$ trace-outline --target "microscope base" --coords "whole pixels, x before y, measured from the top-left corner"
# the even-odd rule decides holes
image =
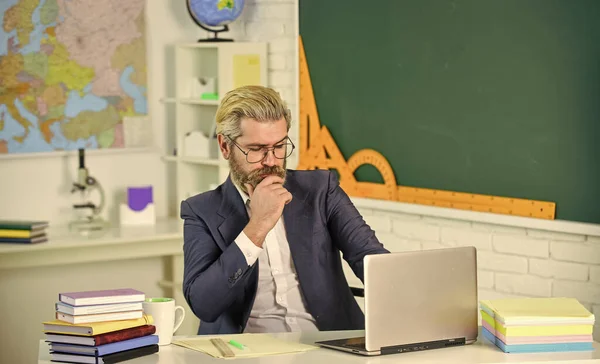
[[[69,227],[70,231],[78,233],[82,235],[94,235],[102,232],[108,228],[110,224],[102,218],[96,217],[98,218],[88,219],[76,220],[69,223]]]

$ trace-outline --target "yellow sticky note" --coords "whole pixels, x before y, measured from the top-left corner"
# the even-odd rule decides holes
[[[248,54],[244,55],[233,55],[233,87],[235,88],[246,85],[258,85],[261,83],[260,56],[256,54]]]

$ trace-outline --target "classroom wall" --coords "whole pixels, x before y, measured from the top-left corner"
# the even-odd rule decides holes
[[[205,32],[194,23],[188,13],[184,1],[148,1],[146,22],[147,34],[148,90],[148,106],[155,143],[155,148],[143,150],[113,150],[89,151],[86,155],[86,164],[91,175],[97,178],[105,191],[107,204],[103,216],[112,221],[118,221],[118,203],[124,201],[126,187],[133,185],[153,185],[157,217],[174,216],[177,212],[172,201],[175,196],[174,184],[168,179],[172,172],[167,164],[160,159],[167,151],[167,137],[171,131],[168,121],[173,117],[174,107],[161,102],[161,98],[174,96],[173,73],[174,58],[170,44],[181,42],[190,42],[205,36]],[[78,163],[77,151],[69,152],[34,154],[0,155],[0,196],[0,219],[39,219],[48,220],[54,225],[67,223],[72,217],[72,204],[79,201],[70,192],[72,184],[76,179]],[[295,84],[297,23],[295,0],[247,0],[242,16],[232,25],[229,36],[239,41],[269,41],[269,85],[279,91],[285,99],[289,100],[293,115],[297,115]],[[291,131],[292,139],[297,142],[297,124]],[[295,166],[297,156],[289,162],[291,166]]]
[[[161,159],[167,144],[168,123],[173,107],[162,103],[159,99],[173,95],[173,54],[169,45],[178,42],[189,42],[206,35],[193,23],[187,12],[184,1],[148,0],[147,5],[147,17],[149,94],[148,103],[157,149],[150,151],[108,151],[90,152],[85,161],[92,175],[98,179],[106,191],[107,205],[105,217],[116,219],[115,203],[129,184],[153,184],[158,217],[173,216],[174,185],[169,178],[169,168]],[[37,361],[39,340],[43,338],[41,322],[53,318],[54,306],[58,292],[114,287],[115,282],[142,290],[149,296],[159,296],[164,294],[158,283],[166,269],[161,258],[122,261],[109,263],[77,264],[58,267],[0,270],[0,312],[5,313],[0,328],[0,363],[33,363]],[[76,176],[77,158],[75,152],[68,155],[59,154],[0,156],[0,176],[10,178],[0,178],[0,218],[31,218],[48,219],[52,225],[63,225],[70,219],[70,185]],[[297,115],[296,88],[296,0],[246,0],[246,7],[242,15],[231,27],[230,36],[240,41],[269,41],[269,84],[281,93],[289,101],[293,116]],[[291,131],[292,139],[297,142],[298,129],[296,124]],[[197,327],[193,327],[179,334],[194,334]],[[290,161],[291,168],[297,164],[297,156]]]
[[[423,214],[399,213],[382,208],[358,208],[385,246],[392,251],[417,250],[458,245],[475,245],[479,252],[479,298],[565,295],[578,298],[598,316],[600,312],[600,236],[553,233],[539,230],[472,222],[466,220],[444,219]],[[156,151],[98,153],[89,155],[88,161],[92,174],[98,178],[111,198],[108,209],[114,207],[114,200],[129,183],[152,183],[155,187],[155,199],[159,216],[163,217],[173,213],[166,206],[172,195],[167,174],[168,170],[160,159],[165,143],[169,109],[159,101],[173,87],[168,75],[172,70],[172,59],[168,47],[170,43],[198,38],[203,34],[190,20],[183,1],[148,1],[148,16],[149,106],[158,147]],[[14,339],[0,341],[0,363],[32,363],[37,356],[37,341],[42,338],[40,322],[52,313],[55,294],[64,288],[66,282],[76,289],[111,286],[116,280],[127,282],[154,295],[160,292],[156,282],[162,275],[162,261],[158,259],[146,259],[109,265],[73,266],[24,270],[0,271],[1,312],[14,312],[15,307],[22,307],[26,313],[12,318],[0,333],[0,337]],[[68,190],[76,169],[76,156],[12,157],[0,159],[0,176],[10,174],[10,178],[0,178],[0,217],[46,218],[55,224],[67,222],[70,202]],[[290,103],[293,115],[297,115],[296,88],[297,64],[295,52],[297,29],[296,17],[298,0],[246,0],[247,7],[242,18],[232,26],[232,33],[241,39],[269,41],[269,84],[279,90]],[[298,131],[296,122],[291,131],[292,140],[297,144]],[[129,173],[132,166],[145,166],[135,170],[135,174]],[[360,285],[353,276],[349,275],[350,283]],[[293,158],[289,164],[293,169],[298,159]],[[137,274],[124,274],[132,267]],[[597,326],[595,332],[597,341],[600,330]],[[107,269],[112,274],[105,274],[102,269]],[[36,274],[46,278],[37,280]]]
[[[358,208],[366,221],[375,231],[376,235],[388,250],[395,252],[445,248],[457,246],[473,246],[477,247],[478,263],[478,299],[489,299],[519,297],[573,297],[579,300],[584,306],[598,317],[600,316],[600,236],[593,236],[476,222],[460,219],[452,219],[391,211],[384,208]],[[595,340],[600,340],[600,323],[598,319],[594,332]],[[350,285],[362,286],[360,282],[350,274]]]

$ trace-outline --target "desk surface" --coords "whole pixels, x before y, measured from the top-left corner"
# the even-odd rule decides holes
[[[302,353],[279,355],[247,359],[236,359],[235,363],[269,364],[308,363],[312,364],[355,363],[457,363],[465,364],[494,363],[573,363],[577,364],[600,363],[600,344],[594,342],[594,352],[568,353],[505,354],[484,338],[480,336],[477,342],[471,345],[418,352],[369,357],[322,348]],[[174,345],[160,346],[159,353],[129,361],[126,363],[149,364],[212,363],[225,363],[225,359],[216,359],[206,354]],[[354,337],[363,335],[363,331],[349,331],[333,332],[326,332],[273,334],[278,338],[312,344],[316,341],[329,339]],[[52,364],[48,350],[48,345],[42,339],[39,346],[39,359],[38,364]]]

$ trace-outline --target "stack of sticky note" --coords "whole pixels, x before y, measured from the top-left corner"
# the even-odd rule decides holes
[[[513,299],[481,300],[480,305],[482,320],[482,335],[493,343],[503,351],[509,353],[555,352],[562,351],[584,351],[593,350],[593,340],[592,336],[595,319],[594,315],[590,312],[574,298],[521,298]]]

